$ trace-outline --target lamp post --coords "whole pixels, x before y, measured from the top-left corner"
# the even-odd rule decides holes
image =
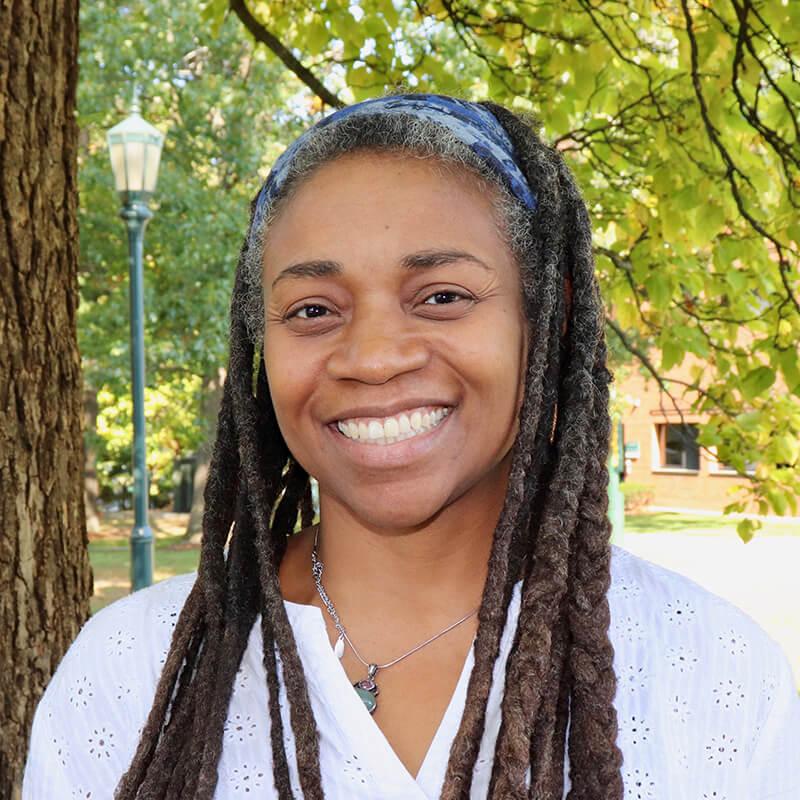
[[[132,388],[134,432],[133,464],[135,520],[131,533],[131,582],[133,591],[151,585],[153,576],[153,535],[147,519],[148,503],[148,478],[146,464],[144,397],[145,368],[143,322],[143,268],[142,263],[144,231],[147,222],[153,215],[146,203],[155,190],[164,135],[140,117],[138,97],[135,92],[131,115],[108,132],[107,137],[116,189],[120,196],[123,206],[120,214],[128,229],[130,285],[130,325]]]

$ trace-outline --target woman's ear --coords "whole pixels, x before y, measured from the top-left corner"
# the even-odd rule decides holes
[[[571,276],[567,274],[564,280],[564,317],[562,323],[561,335],[564,336],[567,330],[568,322],[570,318],[572,305],[573,288]]]

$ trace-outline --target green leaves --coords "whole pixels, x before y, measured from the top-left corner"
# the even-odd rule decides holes
[[[800,26],[799,4],[762,3],[759,21],[740,19],[732,5],[688,4],[692,32],[679,6],[655,15],[646,0],[629,0],[624,18],[588,12],[586,3],[500,0],[471,6],[435,1],[411,4],[381,0],[248,1],[249,13],[343,102],[353,102],[401,87],[492,100],[529,111],[541,121],[543,138],[556,143],[576,176],[591,213],[602,291],[616,323],[663,375],[685,389],[681,399],[709,417],[706,426],[722,459],[750,476],[740,510],[791,511],[800,487],[800,471],[779,466],[798,461],[792,442],[800,440],[800,225],[797,221],[800,151],[793,124],[800,114],[800,96],[787,39]],[[120,88],[134,71],[148,88],[147,111],[170,129],[160,210],[147,236],[160,343],[154,362],[199,364],[218,358],[225,327],[211,310],[224,294],[247,196],[280,148],[324,108],[301,76],[289,74],[270,50],[252,46],[224,0],[207,0],[198,7],[189,0],[133,3],[122,17],[101,1],[82,8],[82,122],[91,132],[82,167],[86,313],[81,308],[87,352],[100,358],[101,329],[112,331],[110,341],[124,343],[125,277],[115,266],[125,257],[121,233],[100,210],[113,207],[106,166],[95,159],[112,116],[102,113],[127,92]],[[107,348],[105,375],[125,374],[125,348]],[[212,136],[207,124],[211,118],[225,121]],[[747,522],[740,531],[751,537],[758,526]],[[733,65],[741,27],[740,63]]]
[[[774,370],[765,366],[759,366],[749,371],[743,378],[741,382],[740,387],[743,397],[748,400],[752,400],[765,392],[774,384],[776,377]]]
[[[289,113],[276,120],[276,111],[288,108],[298,86],[280,65],[267,61],[242,35],[238,19],[226,17],[227,3],[213,0],[200,9],[193,0],[141,0],[127,4],[125,14],[105,0],[82,4],[78,110],[82,144],[79,173],[80,295],[78,330],[86,385],[100,393],[102,416],[97,446],[102,490],[107,494],[124,489],[130,470],[130,384],[127,240],[113,188],[104,134],[128,112],[133,75],[142,88],[143,117],[167,133],[152,218],[145,235],[145,334],[148,455],[152,492],[161,501],[168,499],[174,456],[195,449],[205,434],[198,386],[227,359],[229,302],[239,248],[248,223],[250,199],[275,153],[306,121]]]

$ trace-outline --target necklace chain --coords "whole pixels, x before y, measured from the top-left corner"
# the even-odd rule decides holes
[[[346,632],[332,602],[328,596],[322,583],[323,564],[317,554],[319,532],[320,526],[317,524],[311,557],[312,563],[312,573],[320,598],[334,621],[335,626],[340,635],[350,646],[358,660],[369,670],[370,680],[379,669],[385,669],[396,664],[447,633],[477,613],[478,608],[474,609],[466,615],[437,634],[428,639],[397,658],[382,665],[366,662],[358,652]]]

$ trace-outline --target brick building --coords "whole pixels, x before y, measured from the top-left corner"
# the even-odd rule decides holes
[[[617,397],[622,400],[626,410],[622,419],[626,471],[625,484],[648,487],[648,504],[652,506],[720,512],[733,500],[736,487],[742,486],[746,481],[716,459],[713,454],[698,446],[693,437],[697,424],[704,421],[704,416],[691,413],[687,403],[677,400],[678,410],[668,395],[662,391],[656,382],[632,370],[630,374],[615,382]],[[689,380],[687,364],[685,370],[675,369],[671,371],[675,378]]]

